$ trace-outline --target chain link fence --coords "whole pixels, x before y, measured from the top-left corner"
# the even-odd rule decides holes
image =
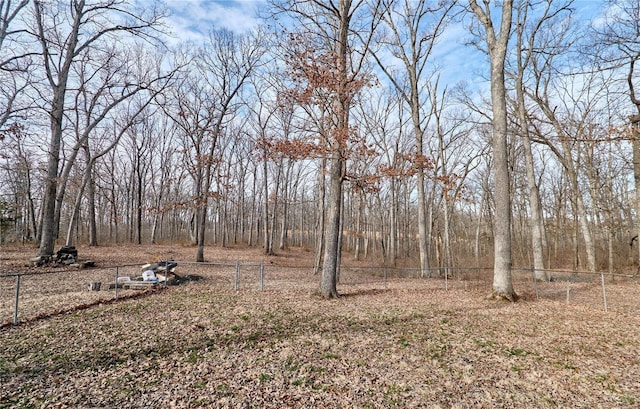
[[[0,274],[0,326],[16,325],[21,322],[42,318],[127,298],[145,296],[168,286],[166,282],[132,288],[123,288],[115,283],[131,280],[141,280],[142,264],[80,269],[69,269],[45,272],[14,272]],[[640,286],[636,276],[629,275],[548,270],[550,281],[534,281],[532,269],[514,269],[512,274],[515,291],[526,300],[544,299],[587,306],[591,308],[637,313],[640,303]],[[188,285],[197,285],[204,291],[304,291],[310,293],[318,289],[320,277],[310,266],[279,266],[262,262],[256,263],[198,263],[177,261],[176,273]],[[463,268],[436,268],[423,272],[414,268],[378,267],[340,267],[338,291],[421,289],[449,291],[475,291],[480,296],[491,291],[493,279],[493,269]]]

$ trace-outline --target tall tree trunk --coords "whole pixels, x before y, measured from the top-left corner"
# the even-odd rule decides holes
[[[338,296],[337,289],[337,277],[339,245],[341,206],[342,202],[343,160],[339,154],[329,160],[328,176],[329,176],[327,203],[326,228],[324,244],[324,252],[322,274],[320,290],[323,297],[328,298],[334,298]]]
[[[492,297],[500,299],[515,301],[517,296],[513,288],[512,276],[511,241],[511,205],[509,168],[505,76],[505,61],[512,22],[513,0],[503,0],[502,5],[502,15],[499,33],[497,37],[494,28],[489,9],[489,3],[485,2],[486,10],[482,9],[475,0],[469,2],[473,11],[485,30],[485,37],[490,59],[491,98],[492,108],[492,143],[494,179],[494,197],[496,217],[494,217],[494,273]]]
[[[585,247],[585,251],[587,259],[587,269],[591,272],[596,272],[596,267],[595,247],[591,231],[589,225],[589,220],[582,195],[578,185],[575,182],[573,187],[575,192],[578,220],[579,226],[583,236]]]
[[[256,189],[257,182],[258,166],[254,166],[254,167],[251,196],[251,201],[249,217],[249,229],[248,246],[251,247],[254,245],[254,225],[257,224],[255,219],[255,215],[257,211],[255,204],[257,192],[257,187]]]
[[[142,244],[142,222],[143,206],[142,202],[143,194],[143,176],[141,155],[140,152],[137,152],[136,163],[137,167],[136,168],[137,193],[136,200],[136,236],[137,244],[140,245]]]
[[[477,217],[475,232],[474,247],[474,257],[476,265],[476,269],[481,267],[480,262],[480,247],[481,231],[484,208],[485,201],[484,199],[484,195],[483,193],[480,203],[479,210],[476,217]]]
[[[536,182],[534,162],[527,118],[523,85],[524,66],[522,64],[521,36],[519,34],[517,56],[518,54],[518,73],[516,79],[517,114],[519,122],[524,154],[530,211],[532,248],[533,258],[533,275],[535,280],[540,281],[548,281],[548,276],[545,270],[544,261],[544,249],[543,245],[544,227],[539,191]]]
[[[33,235],[28,237],[33,237],[34,239],[38,237],[38,225],[36,219],[35,203],[33,198],[31,178],[31,168],[29,163],[25,160],[24,164],[26,173],[26,184],[25,189],[27,197],[28,209],[29,224],[32,231],[33,231]]]
[[[271,214],[271,223],[269,235],[270,250],[270,254],[275,254],[274,248],[275,238],[276,240],[277,221],[278,203],[280,195],[279,194],[283,160],[280,158],[279,162],[276,167],[277,171],[275,177],[275,185],[273,189],[273,204]]]
[[[316,247],[314,265],[314,275],[320,272],[322,268],[325,242],[325,220],[326,214],[325,210],[326,196],[326,185],[325,181],[326,167],[326,158],[323,157],[318,175],[318,196],[316,228]]]
[[[350,100],[348,96],[348,63],[347,59],[348,51],[348,37],[351,15],[352,0],[339,0],[338,9],[337,65],[339,85],[334,103],[336,120],[336,127],[331,138],[331,156],[329,160],[327,211],[324,255],[320,293],[325,298],[334,298],[338,296],[337,287],[337,279],[341,249],[340,244],[342,207],[343,197],[343,191],[342,187],[345,169],[345,158],[346,146],[349,135],[349,118]]]
[[[77,221],[78,223],[82,199],[84,195],[84,190],[88,180],[89,174],[88,167],[84,172],[82,180],[77,192],[69,222],[66,237],[65,246],[73,246],[73,233],[76,227]]]
[[[390,194],[391,198],[389,220],[389,257],[391,266],[396,266],[397,262],[398,251],[397,247],[398,233],[397,234],[398,224],[397,220],[398,206],[396,180],[392,176],[390,183]]]
[[[362,221],[364,209],[364,193],[360,193],[357,197],[358,197],[358,201],[356,213],[356,219],[355,234],[356,236],[354,252],[354,260],[360,260],[361,246],[363,239],[364,232],[362,230]]]
[[[93,162],[88,170],[89,174],[87,182],[87,191],[88,213],[87,217],[88,217],[89,230],[88,245],[91,246],[98,246],[98,236],[97,231],[96,212],[95,189],[95,182],[93,170]]]
[[[267,154],[265,150],[263,160],[263,196],[264,194],[263,203],[263,247],[265,255],[273,255],[273,245],[272,245],[269,222],[269,202],[268,179]]]
[[[204,249],[206,225],[207,207],[206,200],[197,210],[198,217],[197,218],[197,233],[196,235],[197,239],[197,243],[196,262],[205,262],[204,253]]]
[[[196,172],[195,184],[196,190],[195,192],[196,204],[191,220],[192,224],[190,227],[190,231],[195,240],[196,248],[196,262],[204,262],[204,235],[206,219],[206,204],[202,202],[205,195],[203,192],[204,187],[203,186],[203,169],[199,168]]]
[[[292,162],[288,161],[287,167],[285,173],[282,188],[283,186],[282,198],[283,198],[281,207],[282,207],[281,227],[280,234],[280,238],[279,249],[283,250],[288,247],[288,232],[289,208],[288,204],[289,190],[292,167]]]
[[[638,114],[631,117],[632,135],[632,146],[633,166],[634,182],[636,195],[635,199],[636,217],[636,234],[640,237],[640,104],[638,104]],[[638,252],[637,255],[638,257],[636,261],[638,263],[637,270],[640,273],[640,244],[636,247]],[[637,242],[640,243],[640,239]]]
[[[446,199],[443,204],[443,249],[445,265],[445,274],[450,277],[450,268],[454,267],[453,262],[453,258],[451,246],[451,239],[450,241],[451,234],[450,229],[451,231],[451,215],[450,206],[452,207]]]
[[[153,220],[151,225],[150,242],[153,245],[157,244],[157,234],[159,226],[160,220],[159,213],[157,209],[153,216]]]
[[[111,187],[110,192],[111,200],[111,219],[113,226],[113,237],[110,231],[110,236],[114,241],[114,243],[119,244],[119,236],[118,232],[119,220],[118,222],[119,214],[118,207],[116,199],[116,194],[115,173],[112,173]]]
[[[528,135],[523,135],[523,142],[529,199],[531,223],[531,232],[533,259],[534,276],[535,280],[548,281],[549,278],[545,270],[544,259],[544,240],[545,230],[539,191],[536,181],[531,142]]]
[[[630,93],[630,99],[637,112],[629,117],[631,128],[631,133],[634,181],[636,196],[635,204],[636,212],[636,232],[640,239],[640,97],[637,96],[634,80],[635,66],[636,62],[640,60],[640,54],[631,58],[629,66],[627,81]],[[640,243],[637,247],[638,255],[638,271],[640,271]]]
[[[418,198],[417,202],[418,210],[418,216],[419,252],[421,277],[424,277],[428,272],[430,267],[429,260],[429,238],[427,226],[427,203],[425,195],[425,184],[424,169],[420,166],[418,166],[416,175],[417,181],[417,192]],[[419,125],[417,126],[414,118],[414,130],[416,133],[416,146],[418,157],[423,157],[423,139],[422,132]]]

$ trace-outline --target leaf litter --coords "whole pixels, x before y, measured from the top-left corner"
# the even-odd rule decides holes
[[[340,286],[341,298],[327,302],[308,290],[285,288],[262,291],[233,291],[212,284],[205,274],[205,280],[114,303],[106,303],[0,329],[0,407],[69,408],[74,407],[261,408],[453,408],[536,407],[615,408],[636,407],[640,404],[640,320],[637,315],[551,300],[522,301],[512,304],[486,300],[488,289],[450,290],[430,288],[409,279],[389,283],[389,290],[364,286]]]

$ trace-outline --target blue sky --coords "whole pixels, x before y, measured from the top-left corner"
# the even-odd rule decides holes
[[[256,10],[263,7],[267,4],[267,0],[168,0],[167,5],[172,14],[170,22],[179,37],[188,39],[197,37],[203,33],[207,33],[211,27],[224,28],[239,32],[245,32],[258,23],[258,19],[255,14]],[[574,0],[573,7],[580,16],[586,18],[596,15],[605,8],[605,0]]]
[[[267,5],[267,0],[170,0],[166,3],[171,13],[169,22],[177,43],[181,41],[189,41],[198,42],[206,38],[212,28],[220,29],[224,28],[239,33],[244,33],[261,22],[256,12]],[[467,28],[463,23],[449,26],[440,42],[439,49],[435,55],[438,65],[442,70],[443,80],[449,83],[454,82],[445,80],[455,78],[459,80],[471,79],[477,81],[485,69],[485,57],[470,47],[463,44],[471,37]],[[575,0],[572,6],[575,11],[575,16],[580,20],[589,20],[603,12],[605,8],[605,0]]]
[[[266,0],[174,0],[166,3],[172,15],[168,19],[175,36],[183,40],[197,41],[207,36],[209,31],[213,28],[220,29],[226,29],[241,33],[246,32],[259,23],[256,13],[258,9],[266,4]]]

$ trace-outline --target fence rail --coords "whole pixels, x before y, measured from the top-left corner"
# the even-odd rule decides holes
[[[140,277],[142,264],[123,264],[79,270],[60,270],[41,272],[9,272],[0,274],[0,326],[19,325],[21,317],[23,321],[76,309],[81,306],[90,306],[140,294],[137,290],[120,288],[117,284],[120,277]],[[584,272],[565,270],[545,270],[552,277],[552,281],[536,281],[531,268],[513,268],[513,279],[517,292],[526,297],[585,304],[608,312],[612,306],[617,310],[636,310],[638,304],[625,301],[640,299],[640,287],[635,275]],[[173,261],[178,264],[177,271],[180,276],[201,276],[206,287],[214,290],[233,291],[250,290],[257,291],[289,289],[317,290],[319,279],[310,266],[284,266],[267,265],[263,262],[210,262],[200,263],[184,261]],[[489,291],[493,277],[493,270],[489,268],[445,267],[431,268],[423,271],[417,268],[395,267],[344,267],[340,268],[339,285],[344,289],[351,287],[363,287],[377,289],[404,289],[427,288],[446,290],[468,290]],[[90,283],[100,283],[100,291],[91,291]],[[158,285],[166,287],[166,281]]]

